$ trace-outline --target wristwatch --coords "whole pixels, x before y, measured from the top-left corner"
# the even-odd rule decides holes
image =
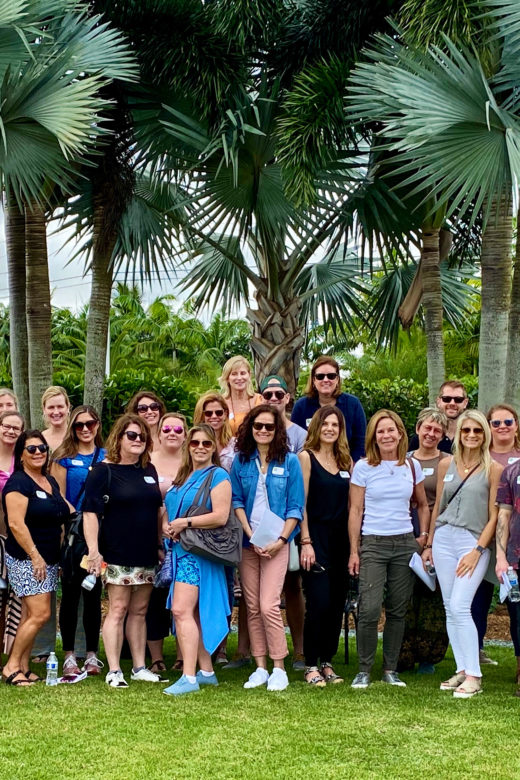
[[[278,538],[280,540],[285,544],[287,544],[288,543],[288,539],[285,537],[280,535]]]
[[[482,555],[486,548],[480,545],[476,545],[475,549]]]
[[[192,528],[192,523],[191,519],[189,519],[187,525],[188,528]]]

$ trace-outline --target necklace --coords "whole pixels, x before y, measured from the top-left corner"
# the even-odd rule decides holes
[[[388,470],[392,476],[393,474],[394,476],[396,463],[395,462],[393,463],[390,461],[385,460],[381,460],[381,464],[384,464],[387,470],[387,472]]]
[[[465,474],[469,473],[470,469],[478,465],[479,461],[476,461],[471,463],[466,466],[466,465],[463,459],[461,459],[461,461],[463,468]]]

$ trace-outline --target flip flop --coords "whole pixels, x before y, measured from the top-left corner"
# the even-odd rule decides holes
[[[47,654],[43,654],[35,656],[31,659],[33,663],[38,664],[46,664],[49,657],[49,655]]]
[[[159,673],[165,671],[166,671],[167,668],[163,659],[158,659],[160,660],[153,661],[149,667],[148,666],[149,670],[155,673]]]
[[[25,676],[27,680],[28,680],[32,683],[41,682],[43,682],[43,677],[40,676],[35,673],[31,670],[25,672]]]
[[[26,678],[25,674],[22,670],[18,670],[13,673],[7,677],[2,676],[3,680],[6,685],[28,687],[33,685],[34,683]],[[23,678],[18,680],[14,679],[21,675]]]

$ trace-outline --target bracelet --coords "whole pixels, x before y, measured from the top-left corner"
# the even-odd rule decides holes
[[[288,542],[288,538],[285,537],[280,535],[278,538],[278,540],[280,540],[285,544],[289,543]]]
[[[426,549],[430,549],[432,548],[432,544],[426,544],[423,546],[423,550]]]
[[[308,537],[302,538],[301,537],[300,543],[303,544],[308,543],[312,543],[311,537],[309,535]]]
[[[309,539],[305,541],[301,541],[301,546],[307,546],[312,545],[312,541],[313,540]]]
[[[429,532],[424,531],[419,534],[420,537],[424,536],[428,537],[429,536]]]

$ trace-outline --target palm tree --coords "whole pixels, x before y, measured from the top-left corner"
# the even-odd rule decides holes
[[[520,213],[519,209],[516,219],[516,239],[513,278],[511,292],[511,301],[509,314],[508,333],[507,366],[505,392],[505,400],[520,408],[520,231],[519,227]]]

